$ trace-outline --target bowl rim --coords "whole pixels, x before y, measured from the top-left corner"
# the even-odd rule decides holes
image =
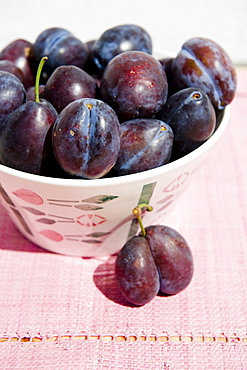
[[[216,130],[209,139],[193,151],[183,157],[156,168],[137,173],[122,176],[110,177],[95,179],[56,178],[43,176],[29,173],[14,169],[1,164],[0,165],[0,173],[4,173],[7,175],[35,183],[39,183],[64,187],[78,187],[85,188],[89,186],[98,187],[102,187],[115,186],[133,183],[141,181],[158,176],[161,174],[163,175],[186,165],[205,154],[212,147],[213,147],[223,134],[227,127],[230,119],[230,107],[228,106],[224,109],[224,114],[221,122]]]

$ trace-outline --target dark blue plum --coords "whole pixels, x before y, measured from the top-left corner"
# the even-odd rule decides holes
[[[121,293],[131,303],[140,306],[148,303],[160,292],[166,295],[173,295],[178,293],[185,289],[190,283],[192,279],[194,271],[194,264],[192,252],[187,242],[181,234],[175,230],[167,226],[161,225],[153,225],[145,228],[138,235],[133,237],[127,241],[118,254],[115,263],[115,277]]]
[[[49,78],[45,85],[44,92],[43,96],[54,106],[58,113],[59,113],[70,103],[75,100],[82,98],[95,98],[96,96],[97,84],[95,79],[83,70],[81,68],[71,65],[69,66],[61,66],[55,69],[55,70]]]
[[[117,255],[115,266],[115,275],[120,290],[123,296],[131,303],[138,306],[144,305],[153,299],[158,293],[160,286],[158,272],[148,243],[145,237],[139,236],[135,236],[127,242]]]
[[[187,242],[181,234],[172,228],[162,225],[153,225],[145,228],[146,236],[145,236],[150,248],[160,279],[160,291],[168,295],[173,295],[178,293],[186,288],[192,280],[194,269],[194,264],[191,250]]]
[[[201,89],[207,93],[214,106],[218,109],[224,109],[233,100],[236,91],[237,77],[234,65],[231,59],[225,50],[215,42],[206,38],[195,37],[186,41],[183,45],[177,56],[174,59],[172,65],[172,72],[175,83],[182,89],[188,87],[196,87]]]
[[[121,122],[136,118],[148,118],[157,113],[162,108],[166,101],[168,92],[168,86],[166,74],[162,66],[158,60],[151,55],[141,51],[127,51],[116,56],[110,61],[104,71],[100,85],[100,98],[110,105],[116,112]]]
[[[156,119],[136,119],[121,123],[120,127],[121,131],[121,144],[117,162],[113,170],[117,175],[123,175],[140,172],[161,166],[169,162],[171,156],[173,143],[173,133],[171,128],[164,122]]]
[[[0,71],[0,136],[3,129],[6,120],[10,113],[11,113],[26,101],[26,92],[24,87],[20,79],[15,76],[11,73],[4,71]]]
[[[21,70],[17,67],[16,67],[15,63],[9,60],[0,60],[0,69],[1,71],[5,71],[11,73],[17,77],[23,84],[24,86],[24,76]]]
[[[45,175],[50,165],[52,149],[51,140],[51,135],[50,130],[57,116],[57,113],[53,106],[48,102],[44,100],[40,100],[39,102],[29,101],[16,109],[9,115],[1,135],[0,136],[0,155],[1,163],[9,167],[22,171],[39,175]]]
[[[150,36],[148,32],[141,27],[137,25],[129,24],[123,24],[106,30],[94,44],[92,54],[92,60],[99,72],[101,74],[111,59],[117,55],[123,52],[134,50],[142,51],[147,53],[152,54],[152,41]]]
[[[172,95],[161,110],[157,115],[157,118],[167,123],[172,129],[174,134],[173,151],[173,158],[176,159],[193,151],[208,139],[214,132],[216,125],[216,116],[214,108],[209,98],[205,92],[196,88],[186,88]]]
[[[36,60],[38,64],[42,57],[47,56],[48,59],[43,69],[42,75],[44,80],[47,79],[56,68],[62,65],[74,65],[78,67],[83,68],[85,64],[88,57],[88,48],[82,41],[75,37],[72,33],[65,29],[61,28],[53,27],[55,28],[50,28],[42,32],[37,38],[33,45],[32,50],[32,54]]]
[[[58,116],[54,125],[53,132],[53,149],[58,163],[65,172],[73,176],[92,179],[101,177],[108,173],[114,165],[117,159],[120,146],[120,125],[116,114],[110,106],[100,100],[88,98],[83,98],[74,101],[67,105]]]
[[[26,89],[34,85],[35,80],[36,68],[36,64],[34,59],[32,55],[31,56],[32,43],[24,39],[16,39],[10,43],[4,48],[0,51],[0,60],[8,60],[14,63],[15,66],[21,71],[23,75],[23,79],[22,81]]]

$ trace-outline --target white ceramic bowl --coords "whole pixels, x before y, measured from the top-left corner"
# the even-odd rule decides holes
[[[49,178],[26,173],[6,167],[0,164],[0,201],[16,226],[24,236],[37,245],[53,252],[75,256],[90,257],[113,254],[119,251],[129,237],[137,233],[138,227],[136,220],[132,215],[132,209],[139,204],[144,202],[153,205],[153,212],[145,212],[145,225],[161,223],[169,208],[181,192],[185,190],[195,172],[218,141],[228,125],[230,113],[229,107],[227,107],[222,121],[217,130],[208,141],[191,153],[178,160],[157,168],[140,173],[119,177],[98,179],[94,180]],[[155,56],[160,59],[171,54],[161,51],[156,51]]]
[[[6,210],[14,223],[24,236],[34,243],[48,250],[58,253],[76,256],[91,257],[116,253],[122,247],[129,237],[137,232],[138,226],[132,215],[132,210],[137,204],[145,202],[151,204],[154,210],[145,214],[145,225],[161,223],[168,208],[189,183],[193,178],[194,173],[214,147],[227,127],[229,121],[230,109],[227,107],[222,121],[216,132],[201,146],[189,154],[178,160],[157,168],[140,173],[120,177],[91,180],[50,178],[26,173],[0,165],[0,200],[2,205]]]

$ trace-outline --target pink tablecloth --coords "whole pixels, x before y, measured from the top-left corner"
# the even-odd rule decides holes
[[[173,297],[156,297],[151,303],[139,308],[129,307],[121,297],[115,284],[113,270],[114,258],[86,259],[62,256],[47,252],[25,240],[14,227],[2,207],[0,212],[0,370],[12,369],[129,369],[169,370],[190,369],[247,369],[247,169],[247,68],[238,68],[238,92],[232,105],[230,125],[214,151],[194,177],[194,181],[183,195],[167,217],[166,224],[180,230],[190,244],[195,259],[195,273],[191,284],[186,290]]]

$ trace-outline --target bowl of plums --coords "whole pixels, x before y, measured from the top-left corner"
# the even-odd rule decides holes
[[[195,172],[218,141],[227,127],[230,113],[229,106],[233,99],[236,89],[236,72],[232,61],[224,49],[214,41],[203,37],[195,37],[183,42],[176,56],[154,47],[150,34],[139,25],[123,24],[103,31],[97,40],[82,40],[66,29],[57,27],[46,29],[32,42],[18,38],[0,50],[0,195],[1,203],[20,232],[33,243],[52,252],[74,256],[93,257],[117,254],[118,260],[116,271],[120,281],[129,274],[125,261],[131,259],[123,246],[144,255],[155,282],[151,292],[157,291],[166,279],[161,277],[159,285],[156,274],[162,275],[162,267],[157,266],[164,258],[166,244],[177,245],[178,262],[187,260],[189,281],[192,275],[192,254],[184,239],[177,231],[164,226],[165,218],[169,208],[189,184]],[[137,303],[135,298],[127,298]],[[183,258],[178,253],[186,254]]]

